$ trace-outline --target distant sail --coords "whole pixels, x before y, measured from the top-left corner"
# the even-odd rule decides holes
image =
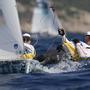
[[[17,10],[16,8],[16,4],[15,0],[1,0],[0,3],[0,18],[3,18],[3,23],[4,24],[0,25],[0,61],[3,60],[14,60],[18,58],[19,58],[20,55],[23,51],[23,44],[21,30],[19,21],[18,16]]]
[[[32,24],[32,31],[31,29],[32,33],[47,33],[53,35],[57,35],[58,26],[60,28],[63,28],[60,21],[59,20],[57,16],[52,10],[50,7],[49,9],[48,0],[37,0],[37,5],[34,10]]]

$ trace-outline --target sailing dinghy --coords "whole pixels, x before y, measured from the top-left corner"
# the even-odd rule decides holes
[[[8,68],[10,68],[10,71],[12,71],[11,68],[10,63],[12,66],[12,62],[23,63],[22,60],[26,62],[24,62],[25,66],[27,64],[26,61],[28,61],[20,57],[23,55],[24,49],[22,35],[19,21],[18,14],[16,6],[16,1],[14,0],[1,0],[0,3],[0,65],[1,63],[0,68],[0,73],[3,73],[1,69],[2,67],[2,62],[6,63],[4,68],[6,67],[5,71],[6,70],[5,72],[7,72],[6,68],[7,69]],[[12,67],[17,68],[18,66],[13,65]],[[22,66],[20,66],[22,64],[19,64],[19,70]],[[26,67],[26,72],[27,70],[27,65]],[[9,62],[10,64],[8,64]]]
[[[32,33],[47,33],[51,35],[56,35],[57,37],[58,32],[57,34],[58,28],[60,29],[64,28],[63,27],[59,19],[55,13],[52,9],[53,8],[49,8],[52,6],[49,6],[49,0],[36,0],[36,4],[38,5],[34,8],[33,16],[32,25]],[[90,59],[90,58],[85,58],[87,59],[83,58],[85,59],[79,57],[78,53],[75,52],[77,52],[75,47],[74,47],[70,44],[65,42],[64,44],[64,48],[66,52],[63,53],[68,53],[68,54],[70,58],[71,59],[76,61],[79,60],[86,60]],[[54,51],[50,52],[49,53],[51,57],[55,57],[55,54],[57,57],[56,53],[58,52]],[[59,57],[62,57],[62,55],[60,52]],[[55,52],[53,53],[51,52]]]
[[[58,34],[58,27],[60,29],[64,28],[63,27],[58,17],[54,11],[53,12],[52,5],[50,5],[51,1],[49,4],[49,0],[36,0],[36,5],[33,11],[32,25],[31,32],[35,34],[35,32],[37,36],[38,34],[42,36],[42,38],[45,37],[43,38],[47,38],[47,35],[51,37],[51,38],[54,37],[56,41],[56,39]],[[49,47],[53,45],[49,44],[51,45],[46,44],[47,47],[46,48],[48,52],[45,52],[44,56],[46,57],[45,61],[48,57],[49,59],[52,63],[52,59],[54,59],[56,62],[57,56],[57,52],[58,54],[57,49],[56,51],[57,46],[55,46],[52,48],[51,48],[48,50]],[[54,40],[50,41],[54,43]],[[42,45],[41,47],[43,47],[43,43]],[[44,54],[42,53],[41,52],[42,55],[41,56]],[[43,52],[45,50],[44,48]],[[44,42],[40,42],[42,43]]]

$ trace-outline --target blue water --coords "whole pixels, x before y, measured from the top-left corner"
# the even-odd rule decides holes
[[[53,74],[41,73],[32,73],[27,75],[23,74],[18,74],[4,75],[0,75],[0,90],[90,90],[90,71],[88,70],[83,71],[66,73]]]
[[[20,72],[9,74],[0,74],[0,90],[90,90],[90,61],[84,61],[78,62],[66,61],[68,62],[63,61],[58,64],[54,65],[54,67],[45,68],[47,72],[32,72],[28,74],[20,73]],[[48,48],[47,47],[53,48],[52,47],[54,46],[52,45],[57,46],[59,43],[59,37],[55,37],[57,38],[42,39],[42,38],[37,42],[43,42],[41,43],[37,43],[39,44],[35,45],[37,52],[37,53],[41,54],[41,52],[45,53],[46,52]],[[77,36],[80,40],[84,40],[82,38],[83,35],[79,36],[81,34],[77,34],[73,33],[74,37],[76,37]],[[68,34],[68,36],[70,40],[72,36],[69,36],[72,34]],[[53,40],[53,44],[52,42]]]

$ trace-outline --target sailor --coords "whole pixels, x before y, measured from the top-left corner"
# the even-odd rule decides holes
[[[80,56],[80,57],[85,58],[86,58],[90,57],[90,31],[88,31],[84,36],[84,40],[85,42],[80,41],[78,40],[79,41],[74,40],[74,42],[76,46],[78,52]]]
[[[90,57],[90,31],[85,34],[84,38],[85,42],[83,42],[78,39],[74,39],[73,41],[69,41],[66,37],[64,29],[58,29],[58,32],[60,36],[61,34],[62,38],[63,45],[67,47],[71,55],[74,59],[76,59],[80,57],[82,58],[86,58]]]
[[[26,33],[24,34],[23,35],[24,48],[24,53],[23,58],[26,59],[31,59],[35,58],[36,53],[35,49],[33,45],[31,45],[31,38],[30,34]]]

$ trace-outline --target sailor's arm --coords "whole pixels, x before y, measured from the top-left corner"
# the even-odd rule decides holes
[[[36,51],[34,47],[34,52],[33,55],[35,59],[36,56]]]
[[[66,42],[71,43],[71,41],[69,41],[66,37],[64,29],[58,29],[58,33],[61,37],[63,42]]]

